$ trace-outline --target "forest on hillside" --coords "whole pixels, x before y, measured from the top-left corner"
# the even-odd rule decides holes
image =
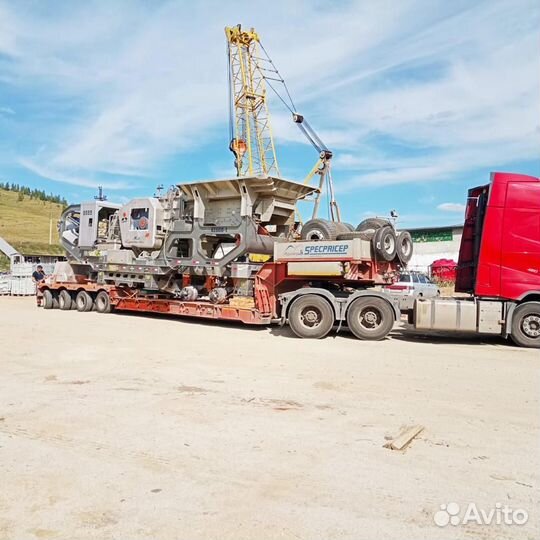
[[[37,200],[50,202],[59,204],[63,206],[67,206],[67,200],[59,195],[55,195],[51,193],[47,194],[44,190],[34,189],[14,183],[0,181],[0,189],[19,193],[18,200],[21,201],[27,196],[30,200]]]

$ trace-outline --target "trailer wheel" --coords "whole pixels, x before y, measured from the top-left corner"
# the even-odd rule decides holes
[[[43,308],[46,309],[53,309],[54,307],[54,299],[53,295],[51,291],[47,289],[43,291],[42,300],[43,298]]]
[[[385,299],[374,297],[366,297],[354,300],[348,309],[347,314],[347,323],[350,330],[358,339],[367,340],[383,340],[393,328],[395,316],[392,308]]]
[[[72,304],[73,302],[71,294],[66,290],[64,288],[59,294],[58,300],[59,304],[59,308],[62,310],[68,310],[72,309]]]
[[[288,319],[290,327],[297,336],[302,338],[319,339],[324,337],[329,333],[333,326],[335,318],[333,310],[328,301],[321,297],[313,294],[307,294],[301,296],[295,300],[289,310]]]
[[[96,295],[95,301],[96,311],[100,313],[111,313],[111,305],[109,296],[106,291],[101,291]]]
[[[91,295],[83,290],[78,292],[75,301],[77,310],[80,312],[87,312],[92,311],[94,301]]]
[[[514,311],[512,316],[511,333],[512,340],[519,346],[533,348],[540,348],[540,302],[527,302],[518,306]]]

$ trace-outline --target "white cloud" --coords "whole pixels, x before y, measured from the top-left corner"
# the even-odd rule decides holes
[[[60,173],[55,170],[34,162],[31,159],[19,158],[19,164],[40,177],[50,179],[58,182],[91,188],[96,188],[100,185],[107,189],[114,190],[124,190],[133,187],[130,183],[121,181],[103,181],[102,179],[96,180],[69,174]]]
[[[445,212],[462,213],[465,211],[465,204],[447,202],[446,203],[442,203],[437,206],[437,209]]]
[[[117,175],[151,177],[161,162],[172,155],[213,146],[213,156],[221,144],[226,157],[227,110],[223,26],[240,21],[259,30],[266,48],[290,86],[298,107],[335,154],[334,175],[342,192],[362,186],[414,182],[438,182],[475,168],[502,166],[517,160],[538,159],[540,106],[537,97],[540,89],[538,47],[539,9],[536,0],[436,3],[425,0],[367,2],[356,1],[325,8],[324,26],[340,31],[321,32],[320,5],[278,0],[270,11],[249,1],[192,3],[94,2],[56,7],[54,18],[40,10],[23,10],[0,0],[0,52],[10,57],[0,76],[8,85],[34,87],[53,100],[76,104],[53,128],[42,122],[35,130],[47,144],[43,150],[26,153],[25,165],[43,176],[80,185],[96,185],[93,179]],[[281,145],[305,144],[305,139],[276,99],[272,98],[273,132]],[[123,181],[111,180],[112,185],[123,185]]]

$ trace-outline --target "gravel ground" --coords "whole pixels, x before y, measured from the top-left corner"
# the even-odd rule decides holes
[[[345,333],[317,341],[295,339],[287,329],[246,327],[238,325],[130,315],[46,311],[35,308],[33,299],[0,297],[0,540],[20,540],[37,538],[158,540],[215,538],[244,539],[329,539],[539,538],[539,352],[516,348],[497,338],[425,337],[398,329],[385,342],[360,342]],[[529,512],[526,525],[468,524],[437,526],[433,519],[441,504],[458,503],[462,513],[470,502],[486,512],[500,504]],[[383,443],[410,424],[422,424],[426,430],[402,453],[383,448]]]

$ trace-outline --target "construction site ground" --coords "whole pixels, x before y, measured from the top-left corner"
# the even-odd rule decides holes
[[[33,298],[0,297],[0,539],[201,539],[328,539],[538,538],[540,452],[539,406],[540,356],[538,350],[519,349],[496,337],[423,336],[398,328],[383,342],[360,342],[346,332],[318,341],[296,339],[286,327],[255,328],[242,325],[138,315],[84,313],[37,309]],[[526,525],[465,525],[438,527],[432,518],[442,505],[452,502],[489,510],[499,503],[526,510],[530,517]],[[426,427],[402,453],[382,447],[404,427],[415,423]]]

